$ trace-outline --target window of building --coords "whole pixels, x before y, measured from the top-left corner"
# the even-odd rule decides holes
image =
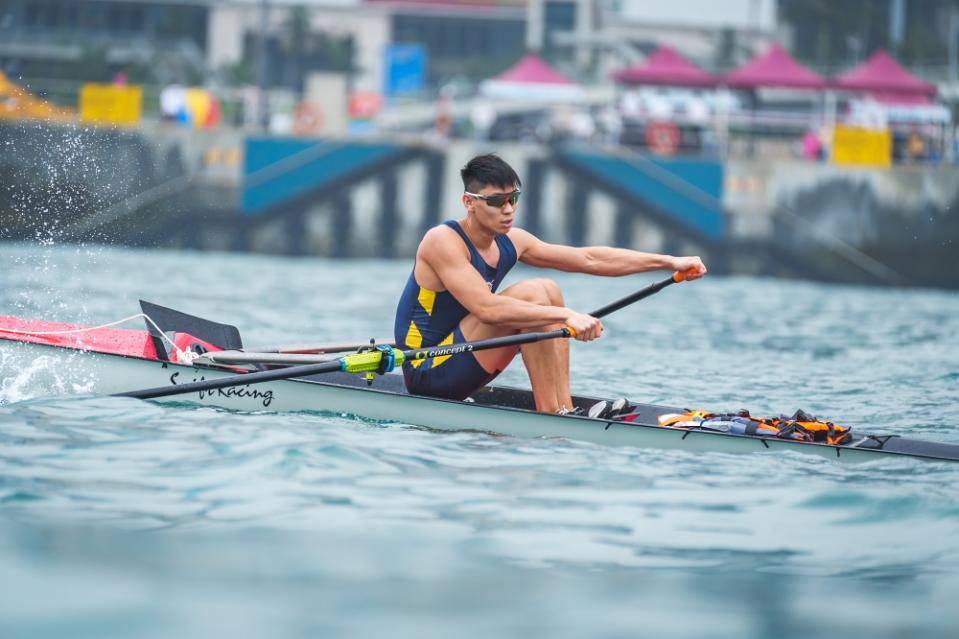
[[[576,20],[576,4],[568,0],[548,0],[544,6],[544,31],[545,37],[544,48],[547,55],[551,57],[569,52],[569,47],[557,45],[554,40],[554,33],[559,32],[571,32],[575,30]]]
[[[519,20],[483,19],[460,19],[456,18],[396,15],[393,24],[393,41],[423,44],[432,59],[462,59],[487,56],[508,57],[521,54],[525,45],[525,23]]]

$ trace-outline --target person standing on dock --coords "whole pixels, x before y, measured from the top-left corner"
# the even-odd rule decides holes
[[[464,218],[449,220],[429,230],[418,246],[413,269],[398,304],[394,328],[396,343],[401,349],[419,348],[486,339],[524,332],[553,330],[566,326],[577,340],[592,341],[603,333],[601,320],[566,307],[560,288],[551,278],[527,279],[496,292],[508,271],[519,261],[531,266],[602,276],[621,276],[662,269],[682,272],[688,280],[700,278],[708,272],[699,256],[677,257],[609,247],[574,247],[545,243],[526,231],[514,226],[522,184],[512,167],[494,153],[472,158],[462,170]],[[494,379],[520,352],[530,380],[538,411],[566,413],[573,409],[569,383],[569,341],[559,339],[403,363],[403,372],[407,389],[415,394],[461,400]]]

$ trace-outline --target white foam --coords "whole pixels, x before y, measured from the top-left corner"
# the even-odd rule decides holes
[[[81,368],[72,365],[72,361],[78,353],[65,352],[52,355],[30,356],[27,352],[14,348],[0,348],[0,371],[4,372],[0,380],[0,405],[18,402],[41,397],[92,393],[95,387],[95,377]]]

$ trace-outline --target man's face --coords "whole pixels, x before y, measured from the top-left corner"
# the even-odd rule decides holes
[[[519,189],[502,186],[485,186],[477,192],[468,192],[464,194],[464,204],[482,226],[491,230],[498,234],[506,234],[512,226],[520,193]]]

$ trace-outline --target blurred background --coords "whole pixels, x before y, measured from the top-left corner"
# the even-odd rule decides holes
[[[702,254],[714,273],[755,274],[886,285],[959,287],[955,248],[959,235],[956,107],[959,103],[959,2],[952,0],[674,0],[669,3],[639,0],[0,0],[0,240],[115,243],[122,245],[338,257],[410,257],[424,229],[461,212],[458,170],[473,154],[495,150],[514,165],[524,181],[521,225],[551,242],[626,246],[657,252]]]
[[[388,335],[393,310],[424,229],[462,214],[460,168],[473,154],[498,151],[524,180],[518,223],[548,241],[703,255],[714,277],[672,289],[608,320],[609,339],[572,347],[576,393],[756,414],[807,412],[865,431],[956,443],[959,402],[959,205],[959,0],[0,0],[0,314],[97,325],[129,315],[141,298],[240,327],[246,344],[338,342]],[[93,396],[97,374],[78,356],[33,357],[0,350],[0,637],[538,637],[953,638],[959,625],[959,465],[893,458],[852,468],[815,456],[771,452],[752,455],[605,447],[564,439],[517,439],[473,431],[440,433],[332,412],[248,413]],[[602,280],[563,272],[555,277],[575,308],[598,308],[655,276]],[[514,364],[498,380],[525,387],[525,370]]]

